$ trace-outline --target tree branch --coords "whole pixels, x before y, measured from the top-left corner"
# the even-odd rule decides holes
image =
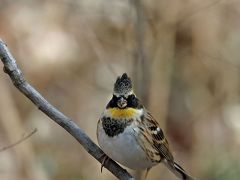
[[[5,43],[0,39],[0,58],[4,65],[4,72],[8,74],[16,88],[19,90],[38,107],[38,108],[55,122],[61,126],[67,131],[83,146],[85,150],[101,163],[105,155],[103,151],[89,138],[83,130],[79,128],[75,122],[71,119],[58,110],[52,105],[33,87],[25,80],[21,71],[18,67],[16,61],[11,54],[7,47]],[[108,169],[111,173],[121,180],[125,180],[134,179],[126,170],[121,167],[115,162],[110,159],[103,166]]]
[[[0,152],[2,152],[15,146],[19,144],[29,138],[34,134],[37,132],[37,128],[36,128],[28,134],[23,136],[22,138],[15,142],[9,145],[2,148],[0,148]]]

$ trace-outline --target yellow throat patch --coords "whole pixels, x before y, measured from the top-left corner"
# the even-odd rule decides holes
[[[112,118],[118,118],[116,119],[121,118],[133,118],[134,116],[137,112],[137,110],[133,108],[127,108],[123,109],[115,108],[109,108],[108,111],[111,115]]]

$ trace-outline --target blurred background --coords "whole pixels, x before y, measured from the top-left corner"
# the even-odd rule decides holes
[[[97,143],[96,136],[96,124],[100,115],[111,96],[114,82],[117,76],[126,72],[133,78],[136,93],[162,126],[168,138],[176,160],[180,164],[192,175],[202,180],[237,180],[240,176],[240,103],[239,99],[240,91],[239,75],[240,69],[240,0],[172,0],[168,1],[150,0],[146,1],[134,0],[58,0],[26,1],[0,0],[0,38],[4,40],[15,57],[27,80],[55,106],[71,118]],[[100,164],[87,153],[75,139],[36,108],[33,104],[14,88],[8,76],[1,71],[0,79],[0,149],[18,140],[36,128],[37,132],[27,140],[12,148],[0,152],[0,180],[86,180],[99,179],[110,180],[116,178],[105,169],[100,174]],[[151,169],[147,179],[161,179],[176,180],[175,176],[168,171],[162,164]],[[129,171],[139,178],[140,173]],[[0,64],[1,70],[4,65]]]

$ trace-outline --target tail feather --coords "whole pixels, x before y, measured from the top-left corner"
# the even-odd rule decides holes
[[[196,180],[196,179],[187,174],[187,173],[181,166],[174,162],[173,164],[166,161],[164,163],[168,168],[169,169],[178,177],[183,180]]]

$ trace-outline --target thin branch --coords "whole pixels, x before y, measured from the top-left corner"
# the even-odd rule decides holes
[[[0,148],[0,153],[6,150],[14,147],[24,141],[29,138],[34,134],[37,132],[37,128],[36,128],[29,133],[30,134],[25,135],[20,139],[17,141],[9,145],[2,148]]]
[[[83,130],[79,128],[75,122],[70,118],[66,116],[52,105],[33,87],[25,80],[21,71],[18,67],[16,61],[11,54],[6,45],[1,39],[0,41],[0,58],[4,65],[4,72],[8,74],[16,88],[20,90],[23,94],[35,104],[38,108],[40,110],[71,134],[84,148],[85,150],[101,163],[104,157],[104,153],[87,135]],[[118,178],[122,180],[128,180],[134,178],[124,169],[115,162],[113,160],[109,160],[108,162],[104,164],[105,168],[106,168],[114,175]]]

